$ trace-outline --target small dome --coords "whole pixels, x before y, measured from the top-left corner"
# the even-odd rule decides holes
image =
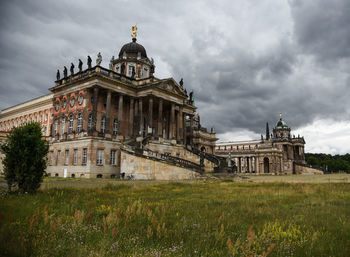
[[[277,124],[276,127],[279,128],[288,128],[288,126],[285,121],[284,121],[281,119],[280,119]]]
[[[136,38],[134,38],[132,42],[125,44],[121,49],[119,53],[119,58],[122,58],[125,51],[127,57],[138,57],[138,53],[140,52],[141,54],[141,58],[147,58],[147,56],[145,48],[141,45],[137,43],[136,42]]]

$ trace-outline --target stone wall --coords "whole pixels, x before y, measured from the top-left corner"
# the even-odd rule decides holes
[[[134,179],[141,180],[178,180],[193,179],[199,176],[199,174],[191,170],[176,166],[168,164],[164,162],[137,156],[122,150],[121,153],[121,172],[124,172],[126,177],[132,175]]]
[[[302,165],[298,165],[296,162],[295,164],[295,170],[296,174],[304,174],[306,175],[311,174],[309,175],[314,174],[324,174],[324,172],[322,170],[311,167],[309,167]]]
[[[199,155],[193,153],[185,149],[183,145],[174,145],[168,144],[164,142],[163,143],[149,142],[150,143],[146,146],[151,150],[162,154],[167,153],[168,153],[172,156],[187,160],[193,162],[197,164],[200,164],[200,159]],[[204,166],[205,172],[211,172],[214,170],[215,164],[205,159],[204,162]]]
[[[120,165],[120,143],[106,140],[88,138],[79,140],[58,142],[52,143],[50,146],[48,160],[48,166],[46,172],[50,175],[48,176],[71,177],[74,173],[74,177],[96,178],[97,176],[101,174],[103,178],[109,178],[112,176],[119,177]],[[96,161],[97,159],[97,150],[103,150],[103,161],[101,165],[97,165]],[[111,150],[116,150],[116,157],[115,164],[111,164],[110,157]],[[83,152],[84,147],[87,149],[87,160],[86,164],[82,164]],[[73,164],[73,156],[74,150],[78,150],[77,163]],[[68,164],[65,163],[65,151],[69,149],[69,157]],[[57,153],[59,149],[61,152],[61,156],[59,164],[57,164]],[[51,162],[51,152],[53,152],[53,159]]]

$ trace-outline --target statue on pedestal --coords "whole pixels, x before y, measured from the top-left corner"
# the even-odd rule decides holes
[[[74,74],[74,67],[75,67],[73,63],[71,63],[70,72],[72,77]]]
[[[56,78],[57,81],[60,80],[60,71],[58,70],[57,69]]]
[[[183,79],[182,77],[179,83],[182,88],[183,86]]]
[[[64,77],[66,80],[67,76],[67,68],[68,67],[64,66],[63,75],[64,73]]]
[[[102,56],[100,52],[99,52],[97,56],[96,63],[96,65],[100,66],[99,65],[101,64],[102,60]]]
[[[89,55],[87,60],[88,68],[89,69],[91,69],[91,66],[92,60],[90,56]]]
[[[81,74],[82,70],[83,62],[82,63],[81,59],[79,59],[79,63],[78,68],[79,66],[79,71]]]
[[[112,57],[109,64],[109,69],[112,70],[113,69],[114,57],[113,55]]]
[[[125,63],[122,63],[121,68],[121,72],[119,72],[123,75],[124,75],[125,67]]]

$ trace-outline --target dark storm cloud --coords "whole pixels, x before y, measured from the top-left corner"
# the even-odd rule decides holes
[[[350,110],[345,104],[350,97],[349,82],[350,35],[349,24],[349,1],[272,1],[221,1],[214,4],[210,1],[97,1],[54,1],[34,0],[30,1],[1,1],[0,56],[0,108],[2,109],[47,93],[55,78],[56,70],[77,62],[80,57],[85,63],[87,54],[94,58],[100,50],[103,57],[102,64],[107,67],[110,58],[117,55],[122,45],[130,41],[130,26],[137,22],[139,29],[138,42],[146,47],[148,56],[154,58],[156,66],[156,75],[160,77],[174,77],[178,82],[183,76],[186,89],[195,91],[195,101],[204,126],[214,126],[219,133],[244,129],[260,133],[264,132],[265,122],[269,121],[273,127],[281,110],[290,126],[295,128],[311,123],[316,118],[329,117],[340,120],[349,118]]]

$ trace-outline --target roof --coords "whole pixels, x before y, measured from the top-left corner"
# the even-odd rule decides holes
[[[134,38],[132,42],[125,44],[121,49],[119,53],[119,58],[122,58],[124,51],[128,57],[138,57],[138,53],[140,52],[141,54],[141,58],[147,58],[147,54],[145,48],[140,44],[136,43],[136,38]]]

